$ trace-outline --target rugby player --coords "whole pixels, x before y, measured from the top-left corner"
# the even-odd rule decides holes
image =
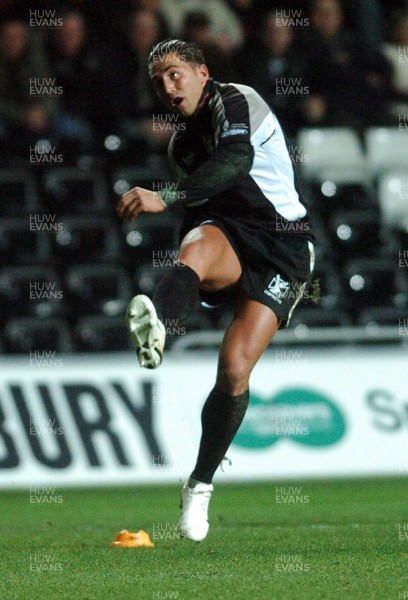
[[[306,208],[282,129],[275,114],[254,89],[240,84],[217,82],[211,79],[200,47],[180,40],[173,39],[160,42],[153,49],[147,62],[153,86],[165,106],[178,115],[185,125],[174,133],[169,145],[169,158],[179,185],[155,192],[137,186],[122,196],[118,206],[118,214],[128,222],[142,213],[159,213],[178,205],[184,207],[184,218],[180,232],[180,245],[176,265],[166,273],[158,285],[151,300],[144,295],[135,296],[128,306],[127,321],[141,367],[156,368],[161,364],[165,342],[165,323],[175,323],[197,307],[199,300],[209,305],[218,305],[233,297],[236,301],[234,316],[226,331],[220,348],[216,381],[202,409],[202,433],[196,465],[181,491],[182,507],[179,529],[182,536],[195,541],[202,541],[208,533],[208,505],[213,488],[212,479],[243,419],[249,403],[249,378],[253,368],[279,328],[287,326],[294,309],[309,285],[314,262],[313,237]]]

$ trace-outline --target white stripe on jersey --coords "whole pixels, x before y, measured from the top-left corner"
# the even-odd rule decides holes
[[[250,140],[255,152],[252,167],[249,174],[264,195],[273,205],[277,213],[289,221],[294,221],[305,216],[307,211],[300,201],[295,186],[293,166],[289,154],[281,127],[276,117],[265,102],[254,89],[248,86],[232,83],[231,85],[244,95],[248,103],[251,135]]]

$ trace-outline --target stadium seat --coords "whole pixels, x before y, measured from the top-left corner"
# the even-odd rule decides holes
[[[133,295],[129,277],[123,268],[115,265],[105,264],[92,264],[88,265],[79,265],[68,269],[65,278],[65,284],[72,313],[78,317],[99,314],[110,316],[124,315],[128,303]]]
[[[144,133],[135,130],[134,122],[128,127],[122,127],[121,130],[114,133],[110,133],[100,139],[98,145],[99,145],[98,152],[113,168],[122,168],[125,166],[131,169],[135,165],[143,165],[148,163],[151,157],[152,149]]]
[[[345,181],[332,174],[328,173],[323,175],[310,185],[311,194],[313,202],[313,208],[320,216],[324,223],[327,223],[331,216],[337,212],[347,210],[364,210],[372,212],[376,212],[379,210],[376,202],[376,196],[370,184],[363,181]]]
[[[160,268],[160,266],[168,267],[172,261],[176,258],[177,253],[178,241],[177,237],[178,231],[177,225],[178,221],[174,216],[160,213],[156,215],[141,215],[136,221],[129,223],[123,225],[121,234],[122,244],[122,253],[130,268],[135,268],[143,263],[150,263],[156,268]]]
[[[0,309],[1,319],[4,321],[12,317],[23,316],[29,316],[50,317],[63,315],[65,308],[65,295],[57,272],[49,266],[36,265],[23,267],[11,266],[3,268],[0,272]]]
[[[107,351],[125,351],[133,349],[128,331],[123,316],[111,316],[97,315],[84,317],[78,322],[74,330],[74,337],[76,349],[80,351],[96,352]]]
[[[87,171],[76,168],[67,167],[49,170],[44,177],[44,188],[48,197],[48,203],[50,210],[54,210],[59,214],[76,214],[103,213],[109,211],[110,207],[108,200],[108,192],[107,185],[103,176],[99,171]]]
[[[38,351],[40,354],[45,351],[50,351],[63,353],[72,351],[72,340],[69,326],[65,320],[57,318],[21,317],[10,320],[6,325],[4,333],[4,342],[6,351],[10,353],[26,353],[30,351]]]
[[[327,260],[331,260],[333,252],[333,248],[328,236],[326,233],[323,222],[320,218],[316,211],[312,211],[311,216],[311,226],[313,233],[315,237],[315,251],[316,263]]]
[[[38,200],[37,183],[35,178],[28,170],[22,169],[0,169],[0,217],[5,216],[18,216],[38,209]]]
[[[29,214],[22,218],[6,218],[0,219],[0,266],[13,265],[19,265],[41,263],[49,260],[51,256],[50,232],[33,230],[31,226],[40,227],[40,222],[31,223]],[[40,217],[40,213],[36,213],[36,218]]]
[[[135,273],[134,280],[135,288],[138,293],[142,293],[147,295],[151,297],[153,293],[155,288],[163,276],[166,272],[166,269],[162,267],[155,267],[152,261],[141,265],[137,269]]]
[[[298,151],[305,159],[302,163],[302,174],[306,179],[311,180],[318,178],[320,174],[329,168],[334,168],[338,170],[357,172],[365,172],[365,158],[362,146],[356,133],[351,128],[313,128],[311,129],[304,129],[299,132],[297,140],[297,147]]]
[[[322,183],[327,180],[331,181],[340,186],[347,184],[352,185],[359,185],[363,187],[370,188],[372,184],[372,180],[366,169],[352,166],[346,169],[341,166],[332,166],[322,167],[319,171],[319,179]]]
[[[61,217],[62,229],[52,236],[52,251],[54,256],[65,265],[81,263],[118,261],[121,258],[119,236],[111,220],[104,217],[95,215],[96,216],[65,216]]]
[[[120,169],[114,172],[112,176],[112,187],[113,191],[119,199],[120,196],[136,186],[151,190],[154,190],[156,186],[162,185],[166,176],[165,172],[158,177],[158,170],[145,167],[128,167],[130,168]]]
[[[408,167],[403,171],[393,171],[383,175],[379,181],[379,200],[382,222],[389,227],[408,231]],[[408,164],[408,154],[406,160]]]
[[[296,309],[291,320],[291,326],[304,325],[310,328],[317,327],[335,327],[350,326],[352,323],[350,316],[343,310],[335,310],[317,306],[313,307],[303,307]]]
[[[379,306],[377,307],[370,307],[361,311],[358,316],[357,322],[361,325],[372,326],[370,325],[379,326],[398,326],[405,321],[408,327],[408,308],[402,308],[386,306]]]
[[[384,256],[387,252],[387,248],[382,238],[379,220],[376,214],[365,211],[358,210],[356,211],[346,211],[336,214],[330,219],[329,226],[329,234],[334,250],[334,255],[337,263],[342,264],[354,258],[360,258],[379,257]]]
[[[389,236],[393,241],[394,253],[398,260],[398,264],[400,268],[404,271],[408,278],[408,225],[406,229],[397,229],[395,228],[389,232]]]
[[[367,130],[365,136],[365,140],[367,152],[367,167],[369,172],[372,177],[379,177],[389,170],[400,169],[407,169],[408,145],[408,137],[406,132],[402,131],[397,127],[375,127]]]
[[[308,306],[315,305],[328,310],[340,308],[344,308],[345,304],[344,297],[344,292],[342,287],[340,275],[337,268],[333,263],[323,262],[317,262],[312,277],[312,282],[309,288],[307,298],[303,300],[299,305],[299,309],[304,306]]]
[[[407,285],[401,269],[398,269],[396,261],[393,258],[389,259],[384,259],[367,258],[353,260],[345,266],[344,273],[345,287],[347,291],[347,297],[350,302],[350,307],[356,317],[363,309],[375,306],[388,306],[392,307],[403,308],[408,305]]]

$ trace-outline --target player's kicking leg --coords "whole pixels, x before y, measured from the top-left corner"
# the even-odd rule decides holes
[[[241,266],[236,255],[224,234],[217,228],[211,225],[203,225],[194,229],[187,234],[180,247],[177,264],[167,272],[156,288],[152,301],[145,295],[135,296],[129,304],[126,317],[128,328],[134,344],[140,365],[146,368],[157,368],[161,364],[165,342],[165,331],[167,323],[173,325],[197,308],[199,297],[199,286],[212,291],[227,287],[236,283],[241,275]]]

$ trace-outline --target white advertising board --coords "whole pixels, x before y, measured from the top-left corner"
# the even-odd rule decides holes
[[[216,354],[168,356],[158,371],[141,370],[132,353],[109,355],[61,356],[57,359],[16,357],[0,359],[0,487],[9,489],[43,485],[74,486],[181,482],[194,467],[200,435],[200,415],[203,402],[213,385],[216,367]],[[251,378],[251,403],[244,421],[227,455],[231,462],[217,472],[216,480],[225,481],[367,475],[408,475],[408,416],[407,351],[378,348],[373,349],[316,351],[311,349],[271,351],[262,358]]]

